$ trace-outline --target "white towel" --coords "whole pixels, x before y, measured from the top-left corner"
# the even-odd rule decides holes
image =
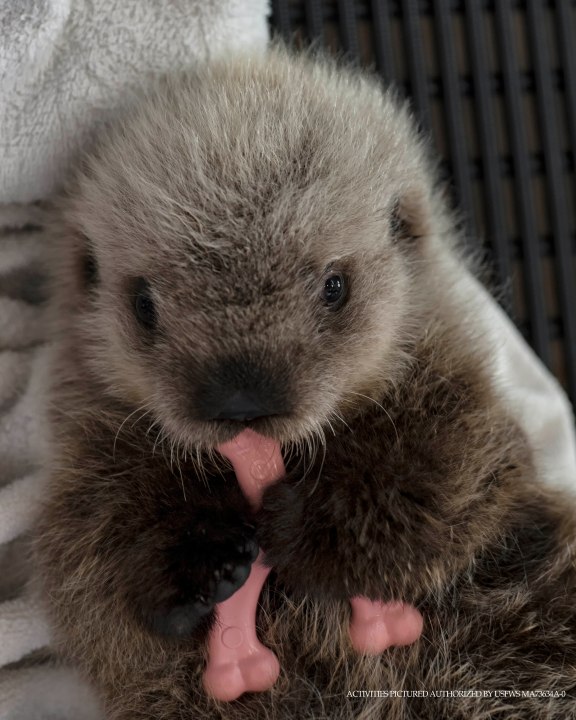
[[[88,132],[112,110],[127,88],[138,84],[146,73],[163,71],[192,64],[196,59],[209,57],[236,46],[263,47],[267,37],[266,14],[268,0],[0,0],[0,202],[28,202],[44,198],[61,179],[64,169]]]
[[[88,689],[76,672],[68,668],[43,666],[15,671],[0,671],[0,719],[5,720],[103,720],[104,715],[97,699]]]
[[[92,690],[68,667],[17,667],[13,664],[28,653],[49,643],[50,632],[33,600],[23,594],[27,579],[25,531],[33,524],[44,475],[42,469],[48,450],[43,441],[42,404],[46,355],[42,304],[43,239],[41,210],[32,203],[45,197],[59,184],[69,162],[84,138],[114,107],[120,96],[148,72],[180,67],[233,46],[265,47],[267,0],[0,0],[0,669],[0,720],[97,720],[103,716]],[[461,293],[466,307],[478,306],[480,320],[495,339],[495,373],[511,405],[531,437],[543,475],[548,481],[576,488],[576,446],[571,408],[555,380],[547,373],[504,314],[475,280],[464,274],[454,290]]]

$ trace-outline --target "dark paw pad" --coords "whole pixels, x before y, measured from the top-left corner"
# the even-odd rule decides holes
[[[247,536],[234,538],[226,542],[215,543],[210,546],[205,546],[201,558],[198,545],[189,557],[191,568],[180,580],[178,596],[185,600],[154,611],[152,618],[153,629],[160,634],[173,637],[185,637],[193,633],[211,613],[215,605],[231,597],[246,581],[259,550],[256,540],[251,533]]]
[[[246,581],[250,573],[251,567],[258,554],[258,545],[254,539],[251,539],[237,546],[237,558],[233,561],[226,561],[219,568],[214,570],[213,575],[213,581],[210,585],[210,594],[213,600],[213,604],[224,601],[233,595]]]

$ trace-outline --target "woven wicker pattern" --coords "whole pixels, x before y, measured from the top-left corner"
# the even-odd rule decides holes
[[[273,0],[272,27],[284,37],[302,46],[313,40],[375,68],[386,82],[395,82],[401,93],[411,98],[422,127],[430,133],[444,161],[445,176],[455,203],[462,211],[464,230],[472,244],[483,247],[492,264],[499,299],[545,364],[554,372],[576,402],[576,47],[576,2],[572,0],[406,0]]]

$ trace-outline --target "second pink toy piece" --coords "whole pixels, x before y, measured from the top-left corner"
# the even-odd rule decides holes
[[[204,687],[208,694],[218,700],[230,702],[246,692],[259,692],[271,688],[278,677],[280,669],[278,659],[272,651],[261,644],[256,635],[255,620],[259,594],[270,570],[263,565],[260,553],[245,584],[230,598],[217,606],[216,623],[209,640],[207,667],[204,676]],[[362,597],[351,598],[352,612],[350,636],[353,647],[361,653],[377,654],[392,646],[410,644],[420,637],[423,623],[420,613],[413,606],[398,602],[392,603],[374,602]],[[265,488],[283,477],[285,470],[278,443],[247,429],[231,441],[218,447],[219,451],[231,461],[242,491],[256,510],[259,505]]]

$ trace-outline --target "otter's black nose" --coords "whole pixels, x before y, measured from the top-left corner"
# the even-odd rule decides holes
[[[206,374],[197,384],[194,399],[194,416],[200,420],[228,420],[247,422],[259,418],[286,414],[289,410],[288,384],[284,375],[279,372],[265,370],[259,365],[242,358],[234,358],[218,362],[206,370]]]
[[[223,400],[220,405],[213,408],[213,417],[210,419],[224,420],[249,421],[261,417],[273,414],[261,399],[255,394],[241,390],[234,393]]]

